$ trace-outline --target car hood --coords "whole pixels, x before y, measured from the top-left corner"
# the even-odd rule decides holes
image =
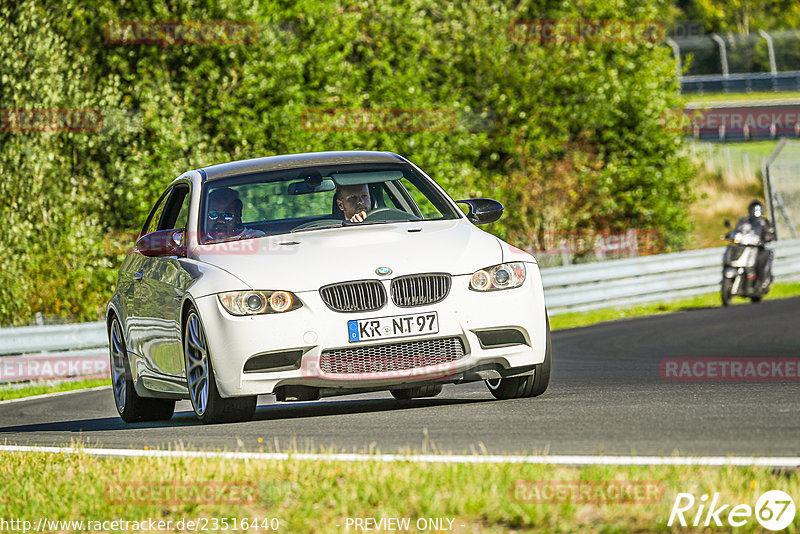
[[[388,267],[391,271],[387,278],[426,272],[445,272],[453,275],[470,274],[478,269],[502,262],[503,253],[499,239],[477,228],[464,219],[457,220],[393,223],[315,230],[196,247],[193,256],[200,261],[214,265],[231,273],[253,289],[284,289],[297,292],[315,290],[327,284],[351,280],[380,278],[375,272],[378,267]]]

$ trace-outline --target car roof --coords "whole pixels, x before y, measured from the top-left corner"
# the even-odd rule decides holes
[[[307,153],[280,155],[229,162],[200,168],[199,172],[208,180],[213,180],[250,173],[323,165],[359,163],[394,163],[407,161],[400,156],[391,152],[369,151],[328,151]]]

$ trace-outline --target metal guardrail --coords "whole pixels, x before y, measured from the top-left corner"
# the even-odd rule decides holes
[[[89,323],[69,324],[50,326],[40,326],[5,328],[0,329],[0,355],[61,350],[87,349],[107,346],[107,336],[104,322],[93,322]]]
[[[720,247],[667,254],[541,269],[546,302],[550,315],[576,311],[583,311],[648,302],[665,301],[719,290],[721,276],[721,259],[725,247]],[[108,355],[106,325],[102,322],[50,326],[37,326],[0,329],[0,383],[41,378],[67,378],[108,375]],[[776,253],[773,271],[776,281],[800,280],[800,239],[775,243],[773,247]]]
[[[575,311],[586,311],[601,308],[670,300],[719,290],[721,278],[721,261],[725,246],[667,254],[545,269],[541,271],[545,292],[545,298],[550,315]],[[779,241],[771,246],[775,251],[773,274],[776,281],[800,280],[800,240]]]
[[[681,76],[680,81],[682,94],[715,93],[773,92],[788,91],[800,91],[800,71],[786,71],[775,73],[748,73],[724,75],[707,75]]]
[[[44,326],[17,327],[0,329],[0,383],[44,379],[70,379],[109,376],[109,367],[108,344],[105,323],[101,322]]]

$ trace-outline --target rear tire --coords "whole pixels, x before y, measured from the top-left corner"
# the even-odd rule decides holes
[[[111,367],[112,387],[116,406],[121,419],[127,423],[170,420],[174,412],[175,400],[146,398],[138,395],[135,389],[129,364],[125,340],[118,319],[114,316],[109,329],[110,367]]]
[[[393,389],[389,391],[396,400],[409,400],[415,398],[433,397],[441,393],[443,386],[440,384],[431,384],[404,389]]]
[[[251,420],[255,412],[257,401],[257,396],[223,398],[219,393],[215,381],[213,365],[202,323],[197,312],[192,308],[188,312],[184,328],[184,354],[187,384],[194,413],[203,424],[211,424],[229,422],[238,422]]]
[[[724,278],[722,282],[721,293],[721,298],[722,306],[726,307],[729,306],[732,297],[731,293],[733,282],[733,280],[729,278]]]
[[[551,372],[552,348],[549,319],[546,315],[546,349],[544,361],[542,363],[535,366],[533,374],[519,377],[490,379],[485,381],[488,388],[494,397],[499,400],[528,397],[535,397],[544,393],[548,387]]]

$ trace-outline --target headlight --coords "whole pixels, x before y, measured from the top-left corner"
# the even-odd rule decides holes
[[[521,262],[514,262],[497,265],[476,271],[472,276],[470,282],[470,289],[477,291],[488,291],[515,288],[520,286],[524,283],[526,275],[525,265]]]
[[[740,233],[737,233],[734,237],[734,243],[740,243],[742,236]]]
[[[236,291],[217,294],[219,301],[228,312],[238,316],[286,312],[299,308],[302,304],[296,296],[287,291]]]

